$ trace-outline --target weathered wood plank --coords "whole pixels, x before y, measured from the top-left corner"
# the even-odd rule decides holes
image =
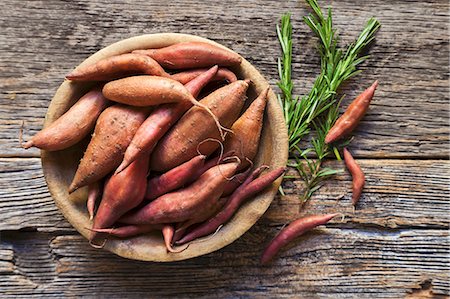
[[[445,228],[449,226],[450,216],[446,211],[450,210],[450,203],[447,198],[450,179],[450,162],[443,160],[361,160],[360,163],[366,173],[367,179],[366,188],[354,214],[350,203],[351,193],[351,177],[345,172],[329,181],[306,206],[303,210],[309,213],[338,212],[345,214],[349,226],[411,227],[428,227]],[[35,229],[43,231],[71,230],[70,226],[61,215],[48,192],[38,158],[1,158],[0,163],[0,213],[2,217],[0,224],[0,230]],[[300,207],[298,198],[302,191],[302,180],[289,180],[284,182],[284,189],[287,194],[284,198],[277,196],[265,217],[274,223],[281,224],[289,222],[297,215]],[[343,169],[342,163],[330,161],[329,166]],[[289,174],[296,174],[292,168]]]
[[[22,120],[26,120],[24,136],[26,140],[41,128],[48,103],[64,75],[86,57],[104,46],[129,36],[157,32],[177,32],[197,34],[218,41],[242,54],[258,67],[274,86],[277,79],[276,62],[279,52],[274,26],[283,11],[291,11],[294,17],[295,35],[295,52],[294,75],[298,94],[306,94],[318,70],[318,60],[311,34],[300,18],[307,14],[306,5],[297,1],[267,1],[247,0],[233,1],[234,4],[186,0],[180,1],[175,5],[165,5],[157,1],[133,1],[131,5],[117,1],[25,1],[3,0],[0,23],[3,33],[0,38],[0,156],[39,156],[38,150],[23,151],[18,144],[18,133]],[[449,158],[448,144],[449,139],[448,112],[449,73],[448,58],[448,1],[366,1],[358,5],[348,0],[332,2],[335,13],[335,22],[345,44],[351,41],[357,34],[367,18],[373,15],[379,18],[383,26],[371,50],[372,58],[362,66],[364,73],[343,88],[349,100],[376,78],[382,81],[371,109],[356,133],[355,152],[356,156],[375,157],[420,157]]]
[[[444,230],[378,230],[336,229],[333,225],[315,230],[298,239],[288,248],[282,251],[279,257],[269,266],[260,266],[258,260],[264,245],[281,227],[268,227],[266,223],[260,223],[236,242],[218,252],[191,260],[168,264],[146,263],[127,260],[115,256],[105,251],[91,248],[85,240],[78,236],[64,235],[56,236],[32,233],[3,233],[0,245],[1,254],[0,288],[5,296],[91,296],[95,294],[107,297],[121,295],[150,297],[173,296],[180,298],[196,297],[247,298],[261,297],[284,298],[292,297],[311,298],[399,298],[425,290],[436,296],[449,295],[449,266],[447,262],[449,241],[448,232]]]

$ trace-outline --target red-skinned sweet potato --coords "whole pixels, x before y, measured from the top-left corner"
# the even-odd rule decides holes
[[[266,248],[261,258],[261,264],[265,264],[269,263],[272,259],[278,252],[281,248],[290,242],[297,237],[301,235],[305,232],[312,229],[317,226],[322,225],[326,223],[333,218],[339,214],[328,214],[326,215],[316,215],[304,217],[296,220],[291,223],[286,227],[280,231],[280,232],[269,244]]]
[[[95,88],[84,95],[65,113],[50,125],[39,132],[23,145],[24,148],[36,147],[48,151],[55,151],[65,149],[79,142],[91,132],[95,125],[97,119],[104,109],[108,106],[109,102],[102,94],[100,88]]]
[[[111,226],[123,215],[130,210],[137,206],[143,201],[147,186],[147,175],[149,163],[149,156],[145,155],[144,156],[132,163],[127,169],[120,173],[112,175],[105,185],[101,202],[94,218],[93,229],[98,229],[107,228]],[[95,238],[96,233],[94,233],[91,239]]]
[[[168,69],[183,69],[209,67],[214,65],[225,66],[239,66],[243,59],[237,54],[217,46],[202,42],[183,42],[159,49],[138,50],[132,51],[135,53],[147,55],[151,57],[164,67]]]
[[[166,73],[162,67],[153,59],[146,55],[128,53],[105,58],[94,64],[83,67],[79,67],[67,75],[66,78],[73,81],[106,81],[137,74],[143,74],[167,77],[171,76]]]
[[[204,172],[200,172],[205,162],[206,156],[202,155],[198,155],[190,160],[178,166],[159,176],[152,178],[148,181],[147,190],[145,196],[145,200],[152,200],[160,196],[177,189],[194,181]]]

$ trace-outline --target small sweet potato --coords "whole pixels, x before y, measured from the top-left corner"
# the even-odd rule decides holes
[[[214,65],[225,66],[237,66],[242,62],[242,58],[237,54],[217,46],[202,42],[182,42],[170,46],[158,49],[138,50],[132,51],[135,53],[147,55],[156,60],[159,64],[168,69],[183,69],[209,67]]]
[[[124,54],[105,58],[92,65],[78,68],[66,75],[66,78],[73,81],[107,81],[131,75],[142,74],[169,77],[170,75],[166,73],[162,67],[153,59],[146,55],[134,54],[128,53]]]
[[[109,102],[102,94],[100,88],[95,88],[84,95],[65,113],[50,125],[39,132],[23,145],[24,148],[36,147],[44,150],[51,151],[63,150],[79,142],[91,132],[95,125],[97,119],[104,109],[108,106]]]

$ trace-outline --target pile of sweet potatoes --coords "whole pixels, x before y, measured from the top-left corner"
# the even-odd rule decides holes
[[[84,95],[63,115],[24,144],[24,148],[35,147],[50,151],[63,150],[76,144],[88,135],[93,134],[68,190],[69,194],[83,187],[88,187],[87,211],[92,221],[91,243],[99,245],[110,237],[126,238],[156,230],[161,230],[168,252],[178,252],[184,248],[174,249],[173,245],[180,245],[215,232],[222,225],[228,222],[242,203],[269,186],[285,172],[284,168],[269,170],[267,174],[260,174],[268,168],[264,166],[254,169],[253,161],[258,151],[269,87],[265,88],[258,97],[246,105],[249,80],[239,80],[232,70],[240,65],[242,58],[235,53],[207,43],[195,42],[185,42],[158,49],[145,49],[106,58],[86,67],[79,67],[66,76],[67,80],[96,82],[95,87]]]

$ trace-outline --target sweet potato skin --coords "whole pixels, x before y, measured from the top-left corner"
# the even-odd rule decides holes
[[[191,182],[196,180],[202,173],[200,172],[205,162],[206,156],[202,155],[198,155],[190,160],[178,166],[159,176],[152,178],[148,181],[147,189],[145,197],[146,200],[151,200],[156,198],[167,193],[177,189]]]
[[[104,177],[118,166],[122,160],[124,153],[136,131],[145,119],[149,112],[149,108],[133,107],[117,104],[104,110],[98,119],[95,128],[94,133],[75,174],[74,178],[69,188],[70,193],[81,187],[97,181]]]
[[[146,55],[128,53],[110,57],[103,59],[92,65],[76,69],[67,75],[66,78],[73,81],[106,81],[137,74],[143,74],[167,77],[171,76],[166,73],[162,67],[153,59]]]
[[[159,49],[139,50],[132,51],[133,53],[144,54],[151,57],[164,67],[168,69],[183,69],[209,67],[214,65],[225,66],[237,66],[242,62],[242,58],[238,54],[208,43],[200,42],[183,42]]]
[[[346,147],[343,151],[344,153],[344,160],[347,168],[352,176],[352,203],[355,207],[361,196],[365,183],[365,175],[363,171],[359,165],[355,160]]]
[[[153,106],[168,103],[192,102],[196,100],[194,98],[189,92],[181,83],[172,79],[155,76],[131,76],[106,83],[104,86],[102,91],[105,97],[116,102],[133,106]]]
[[[195,78],[203,73],[208,70],[205,68],[202,68],[198,69],[188,70],[171,75],[171,78],[183,84],[185,84],[191,81]],[[237,81],[237,77],[236,76],[233,72],[226,68],[219,68],[216,74],[212,79],[211,81],[226,81],[230,83]]]
[[[371,86],[364,91],[349,105],[344,114],[339,117],[331,129],[330,129],[325,138],[325,142],[328,144],[339,140],[348,135],[356,128],[360,121],[364,116],[368,109],[376,90],[379,81],[375,81]]]
[[[201,142],[209,138],[220,140],[220,134],[211,117],[202,109],[198,107],[192,107],[183,116],[159,142],[152,153],[151,160],[151,168],[157,171],[166,171],[175,167],[192,158],[198,154],[197,148]],[[217,90],[200,101],[200,103],[208,107],[219,120],[222,125],[229,128],[238,117],[246,98],[245,94],[249,83],[239,80]],[[205,155],[211,154],[220,145],[216,142],[205,142],[199,148],[200,152]]]
[[[141,203],[144,198],[147,185],[146,175],[147,177],[149,156],[145,155],[131,164],[129,167],[122,172],[114,175],[108,180],[104,187],[104,190],[101,202],[94,218],[93,229],[98,229],[107,228],[111,226],[124,214]],[[97,234],[93,233],[92,238]]]
[[[233,163],[221,164],[216,166],[205,172],[202,176],[189,186],[174,192],[166,194],[156,199],[141,209],[127,214],[119,220],[119,222],[129,224],[146,224],[169,223],[173,223],[185,221],[194,218],[201,210],[203,205],[208,202],[219,199],[228,180],[226,179],[233,175],[239,165],[235,162]]]
[[[264,111],[266,106],[269,88],[267,87],[251,104],[243,114],[236,120],[231,129],[233,133],[228,134],[224,144],[224,152],[235,151],[242,162],[239,167],[239,170],[244,169],[249,166],[250,162],[246,159],[253,160],[257,153],[263,124]]]
[[[313,215],[304,217],[296,220],[292,222],[286,227],[281,230],[277,235],[269,244],[266,248],[261,257],[261,264],[265,265],[269,263],[272,259],[279,251],[283,247],[290,242],[307,231],[312,229],[317,226],[325,224],[339,214],[327,214],[325,215]]]
[[[91,132],[95,125],[97,119],[104,109],[109,105],[109,101],[102,95],[101,88],[95,88],[84,95],[65,113],[50,125],[42,130],[32,137],[29,141],[24,144],[24,148],[36,147],[44,150],[51,151],[63,150],[79,142]]]

